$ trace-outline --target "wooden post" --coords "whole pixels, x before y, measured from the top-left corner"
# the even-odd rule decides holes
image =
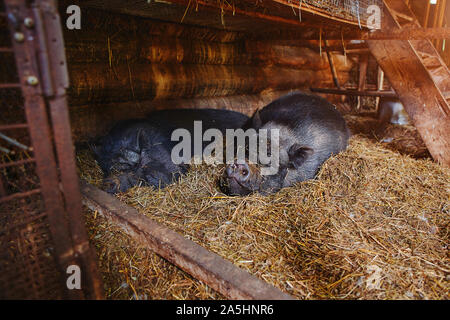
[[[384,41],[368,41],[369,48],[386,74],[391,84],[399,96],[407,112],[420,134],[430,153],[436,161],[444,165],[450,166],[450,114],[448,107],[439,90],[431,78],[428,71],[418,58],[417,54],[413,49],[408,41],[394,40],[388,40]]]
[[[378,66],[377,83],[377,90],[380,91],[383,89],[384,83],[384,73],[382,69]],[[376,97],[376,112],[378,112],[379,105],[380,99],[380,97]]]
[[[368,54],[364,54],[360,56],[359,71],[359,78],[358,91],[363,91],[365,87],[366,79],[368,64]],[[355,109],[360,110],[361,104],[361,99],[359,95],[357,98],[357,105]]]
[[[312,92],[323,93],[340,95],[359,96],[383,97],[392,98],[398,98],[397,94],[393,91],[371,91],[369,90],[361,91],[349,89],[344,89],[322,88],[317,88],[311,87],[310,90]]]
[[[410,40],[389,40],[381,41],[367,40],[369,49],[388,78],[392,86],[399,96],[410,118],[416,127],[433,158],[443,165],[450,166],[450,110],[449,105],[444,96],[449,84],[450,72],[429,40],[414,41]],[[397,28],[401,30],[401,24],[397,21],[394,12],[401,12],[411,17],[414,25],[419,24],[410,10],[403,1],[391,0],[385,0],[385,9],[383,23],[386,28],[392,29]],[[432,58],[433,65],[426,59],[421,59],[424,55]]]
[[[429,17],[430,13],[431,3],[430,1],[427,1],[427,4],[424,18],[423,25],[424,28],[427,28],[428,26]]]
[[[439,13],[437,25],[439,27],[443,27],[444,23],[444,19],[446,10],[447,0],[440,0],[439,3],[439,10],[438,8]],[[443,39],[437,39],[436,41],[436,45],[439,52],[442,52],[442,49]]]
[[[114,197],[93,186],[81,181],[81,190],[84,196],[84,202],[90,209],[95,210],[117,225],[135,240],[158,254],[230,299],[284,300],[293,300],[294,298],[271,285],[253,276],[229,262],[164,226],[138,213],[136,209],[126,205]]]
[[[329,62],[330,68],[335,86],[339,89],[341,89],[341,86],[340,86],[337,74],[337,71],[334,64],[332,55],[329,49],[329,44],[328,40],[325,40],[325,46],[327,57]]]

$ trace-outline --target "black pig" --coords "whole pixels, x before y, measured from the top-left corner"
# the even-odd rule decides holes
[[[162,188],[173,182],[188,170],[188,164],[174,164],[171,159],[171,151],[177,142],[171,141],[171,135],[174,129],[183,128],[192,133],[194,126],[194,121],[202,121],[203,129],[216,128],[223,132],[228,128],[233,129],[241,127],[249,118],[241,113],[226,110],[204,109],[175,109],[151,112],[146,119],[133,119],[122,121],[115,125],[108,134],[91,145],[97,161],[104,173],[103,188],[109,193],[123,192],[134,186],[142,184]]]
[[[338,153],[346,148],[348,140],[350,134],[344,120],[335,107],[321,97],[304,93],[296,92],[282,97],[274,101],[259,111],[257,111],[244,127],[244,129],[254,128],[258,133],[260,129],[266,129],[270,132],[275,129],[279,130],[279,140],[276,148],[279,152],[278,169],[275,174],[262,175],[261,170],[265,165],[261,165],[260,160],[255,164],[249,163],[247,154],[245,162],[237,162],[227,165],[224,175],[220,180],[221,189],[228,195],[246,195],[256,191],[265,194],[275,193],[282,188],[290,186],[297,182],[314,178],[323,162],[332,155]],[[276,143],[269,138],[267,144]]]

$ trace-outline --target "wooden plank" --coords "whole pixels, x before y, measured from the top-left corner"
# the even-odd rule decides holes
[[[441,164],[450,165],[450,123],[448,106],[440,92],[435,85],[428,72],[415,53],[413,49],[408,41],[397,41],[390,40],[386,41],[368,41],[369,48],[388,78],[391,84],[399,96],[407,112],[421,135],[424,142],[433,158]]]
[[[171,64],[153,64],[140,63],[120,64],[111,69],[107,62],[104,63],[69,65],[69,69],[71,77],[71,86],[69,90],[69,106],[78,105],[126,101],[204,97],[223,96],[245,94],[255,94],[267,89],[282,90],[304,87],[306,83],[317,76],[315,71],[271,66],[219,65]]]
[[[82,181],[81,190],[84,197],[83,203],[92,210],[96,210],[121,228],[136,241],[152,250],[161,256],[208,285],[228,298],[233,299],[284,300],[290,300],[294,298],[269,284],[253,276],[217,255],[207,250],[177,233],[139,213],[133,208],[122,203],[118,199],[87,183]]]
[[[329,63],[330,68],[333,79],[333,81],[337,89],[341,89],[341,86],[340,86],[337,74],[337,71],[334,64],[332,55],[330,52],[328,48],[329,46],[329,44],[328,40],[325,40],[326,52]]]
[[[398,97],[396,93],[392,91],[366,91],[354,90],[344,89],[322,88],[310,88],[311,93],[312,92],[322,93],[333,94],[341,95],[358,96],[364,96],[383,97],[396,98]]]
[[[443,165],[450,166],[450,113],[449,104],[445,99],[443,93],[448,91],[450,74],[448,69],[442,61],[429,40],[418,41],[394,40],[377,41],[368,39],[367,43],[371,52],[386,75],[394,89],[397,93],[413,123],[416,127],[433,158]],[[387,28],[402,28],[401,24],[393,16],[392,11],[407,13],[414,18],[412,13],[403,1],[385,0],[385,11],[383,23]],[[433,57],[440,67],[433,66],[434,70],[430,70],[431,64],[424,60],[424,56]],[[414,24],[420,24],[415,19]]]
[[[450,28],[446,27],[426,28],[422,28],[418,26],[414,27],[407,27],[400,29],[392,29],[386,28],[381,31],[367,32],[368,33],[362,32],[359,39],[366,40],[415,40],[438,39],[445,39],[450,38]],[[350,39],[344,34],[345,40]]]
[[[377,71],[377,90],[380,91],[383,89],[384,83],[384,73],[382,69],[378,66]],[[376,100],[376,111],[378,111],[380,99],[380,97],[377,97]]]
[[[373,31],[357,30],[349,30],[341,32],[335,31],[326,31],[324,38],[330,40],[350,40],[416,40],[439,39],[446,39],[450,38],[450,27],[424,28],[417,26],[407,27],[400,29],[383,28],[382,30]],[[276,36],[276,38],[270,34],[264,37],[264,39],[283,40],[319,40],[319,31],[316,32],[292,33],[287,36]]]
[[[425,29],[426,28],[428,27],[429,15],[430,15],[431,1],[427,1],[426,11],[425,12],[424,19],[422,25]]]
[[[413,40],[409,41],[416,55],[418,55],[422,63],[428,71],[431,78],[441,93],[443,93],[450,90],[450,72],[448,68],[438,52],[429,39],[423,39],[421,40]],[[385,0],[385,12],[383,25],[391,29],[397,29],[401,30],[405,29],[401,21],[395,19],[397,18],[391,12],[400,12],[411,17],[414,21],[407,26],[409,29],[412,23],[415,27],[420,27],[420,24],[409,7],[407,7],[403,1]]]
[[[369,56],[370,55],[366,54],[360,56],[359,71],[359,76],[358,91],[364,91],[366,82],[367,71],[368,67],[368,60]],[[360,111],[361,104],[361,100],[360,96],[358,96],[356,109]]]

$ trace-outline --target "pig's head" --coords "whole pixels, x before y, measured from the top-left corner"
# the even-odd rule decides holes
[[[176,165],[172,163],[168,150],[166,141],[159,138],[155,132],[151,132],[147,130],[131,130],[126,134],[116,137],[108,136],[91,146],[97,161],[104,173],[103,185],[103,189],[110,193],[124,192],[130,188],[139,185],[143,186],[148,185],[158,187],[164,187],[179,177],[180,173],[186,171],[185,167]]]
[[[295,133],[287,126],[271,121],[262,124],[257,111],[250,121],[250,125],[246,129],[253,128],[255,137],[246,139],[245,146],[245,158],[237,157],[233,163],[228,163],[222,176],[219,180],[219,186],[224,193],[230,195],[247,195],[256,192],[263,194],[268,194],[276,192],[282,188],[291,184],[293,181],[304,180],[314,175],[315,171],[311,174],[311,168],[307,164],[313,158],[314,150],[306,144],[299,143]],[[258,148],[250,146],[257,141]],[[258,152],[256,158],[254,152]]]
[[[104,174],[103,185],[103,189],[110,193],[124,192],[133,186],[139,183],[142,177],[138,169],[140,167],[142,160],[140,140],[140,131],[121,136],[107,136],[103,138],[91,145],[92,150],[96,159]]]

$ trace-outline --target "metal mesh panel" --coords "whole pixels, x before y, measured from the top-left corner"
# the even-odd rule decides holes
[[[0,0],[0,98],[0,197],[0,299],[12,299],[98,298],[103,296],[93,256],[90,250],[81,216],[81,203],[73,157],[64,87],[66,74],[60,65],[66,64],[58,16],[54,11],[54,2],[35,1],[5,0],[6,6]],[[71,290],[66,286],[67,266],[77,265],[82,271],[82,290]],[[47,38],[51,32],[52,46],[47,49]],[[51,57],[41,52],[52,52]],[[59,78],[50,78],[55,73]],[[49,27],[43,29],[43,23]],[[11,44],[10,35],[14,38]],[[38,60],[37,52],[41,53]]]
[[[24,104],[21,89],[13,86],[19,83],[19,79],[9,37],[9,33],[3,3],[0,1],[0,62],[0,113],[0,178],[0,298],[16,299],[27,298],[41,299],[46,298],[60,298],[62,293],[58,285],[60,276],[53,254],[53,247],[42,197],[39,191],[40,184],[35,170],[35,166],[24,108]],[[25,149],[6,140],[8,138],[30,148]]]
[[[372,5],[377,5],[381,9],[383,6],[383,0],[300,0],[296,0],[298,6],[307,5],[319,8],[332,16],[341,18],[347,20],[357,22],[362,25],[365,25],[369,16],[367,8]]]
[[[60,275],[53,254],[53,247],[42,197],[40,190],[40,182],[35,170],[34,155],[28,131],[21,90],[17,88],[6,87],[6,82],[12,85],[17,82],[17,72],[11,72],[16,68],[12,53],[4,51],[0,53],[0,61],[8,61],[8,64],[1,64],[2,82],[5,87],[0,88],[0,111],[2,115],[0,123],[0,188],[0,298],[16,299],[27,298],[41,299],[46,298],[61,298]],[[5,137],[17,142],[29,148],[28,150],[9,142]],[[0,44],[0,48],[9,48],[3,39]],[[0,33],[8,34],[8,30],[1,28]]]

